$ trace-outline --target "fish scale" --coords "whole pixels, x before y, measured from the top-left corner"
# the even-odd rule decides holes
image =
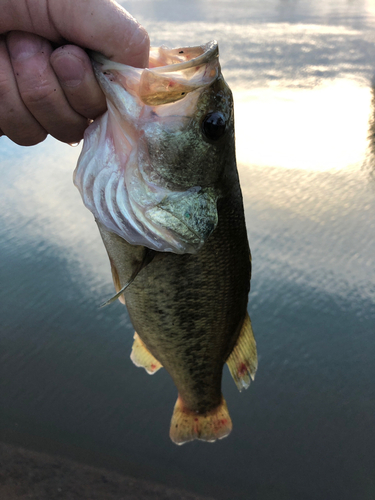
[[[242,199],[238,196],[219,201],[219,224],[201,251],[195,255],[161,254],[139,273],[135,281],[125,292],[125,299],[133,325],[144,343],[153,356],[167,369],[191,410],[202,413],[212,410],[221,399],[221,381],[223,365],[228,357],[237,339],[245,315],[250,279],[250,268],[249,249],[244,227]],[[118,244],[123,250],[111,251],[112,260],[115,266],[124,260],[123,252],[128,255],[134,250],[119,237]],[[122,272],[119,276],[121,285],[126,282],[132,269],[122,267]]]

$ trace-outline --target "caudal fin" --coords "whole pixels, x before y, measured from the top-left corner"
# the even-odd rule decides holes
[[[223,397],[220,405],[212,410],[203,414],[200,414],[185,407],[185,406],[179,395],[175,406],[171,422],[170,433],[170,437],[173,442],[179,445],[197,439],[209,442],[213,442],[228,436],[232,429],[232,424],[226,403]]]

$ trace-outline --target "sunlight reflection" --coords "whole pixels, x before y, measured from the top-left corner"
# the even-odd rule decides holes
[[[375,16],[375,4],[374,0],[367,0],[365,3],[365,8],[367,15],[370,15]]]
[[[371,100],[371,90],[367,87],[363,87],[353,80],[336,80],[312,89],[262,88],[251,91],[238,91],[234,93],[235,103],[237,162],[250,165],[324,171],[334,169],[344,169],[359,165],[363,160],[367,145],[368,117]]]

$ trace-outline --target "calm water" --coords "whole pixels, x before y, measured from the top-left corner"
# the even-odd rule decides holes
[[[223,72],[235,95],[238,162],[243,189],[254,270],[249,307],[258,344],[260,363],[256,380],[249,390],[239,394],[226,369],[222,386],[235,427],[230,437],[213,445],[197,442],[177,448],[168,439],[169,422],[176,397],[175,387],[163,369],[152,378],[129,361],[133,332],[126,310],[119,303],[100,311],[97,306],[113,292],[108,260],[91,215],[83,206],[71,179],[80,148],[72,148],[50,139],[33,148],[22,148],[1,137],[0,142],[2,196],[0,200],[0,387],[0,439],[122,470],[127,473],[227,500],[375,499],[375,265],[375,143],[374,105],[371,81],[375,73],[375,3],[369,0],[327,1],[270,0],[262,1],[138,1],[122,3],[149,30],[153,44],[175,46],[219,40]]]

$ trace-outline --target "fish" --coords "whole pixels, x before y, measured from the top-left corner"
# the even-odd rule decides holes
[[[218,44],[215,40],[199,46],[175,48],[159,47],[150,49],[149,68],[135,68],[112,61],[97,53],[90,54],[97,79],[107,99],[107,112],[92,123],[85,132],[83,148],[74,174],[74,182],[81,194],[84,204],[93,214],[109,258],[116,294],[108,303],[116,299],[125,304],[135,330],[131,358],[134,364],[152,374],[164,367],[179,391],[170,426],[170,439],[178,445],[197,439],[210,442],[226,437],[232,431],[232,422],[221,388],[223,368],[226,363],[239,391],[249,387],[257,369],[257,350],[247,306],[251,275],[251,255],[247,235],[241,190],[236,163],[233,100],[232,94],[220,70]]]

